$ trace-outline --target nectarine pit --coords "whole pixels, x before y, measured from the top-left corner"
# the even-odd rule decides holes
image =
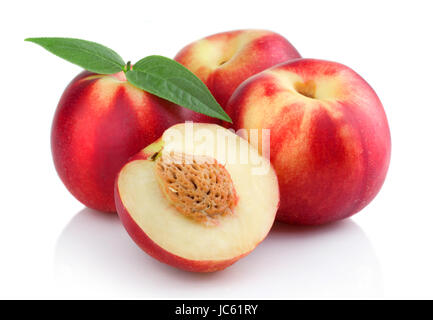
[[[155,158],[156,163],[155,168],[156,175],[160,186],[163,193],[176,210],[185,216],[194,220],[199,223],[212,226],[218,224],[218,217],[229,215],[233,213],[233,210],[237,203],[237,198],[234,186],[230,175],[223,165],[219,164],[216,160],[208,157],[200,156],[200,157],[171,152]]]

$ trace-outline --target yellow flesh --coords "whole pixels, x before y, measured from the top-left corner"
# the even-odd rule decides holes
[[[226,163],[225,167],[230,174],[239,199],[233,215],[221,217],[217,226],[206,226],[182,215],[167,200],[161,191],[157,181],[154,168],[156,162],[148,160],[136,160],[126,165],[120,173],[118,185],[121,199],[123,204],[134,220],[146,234],[158,245],[169,252],[187,259],[196,260],[221,260],[230,259],[252,250],[267,234],[273,223],[279,199],[277,178],[272,168],[264,175],[251,175],[251,168],[257,165],[252,164]],[[183,138],[169,144],[163,149],[163,153],[174,149],[179,152],[192,151],[192,145],[184,146]],[[194,129],[203,128],[215,131],[222,128],[216,125],[194,124]],[[246,141],[230,133],[231,137],[237,140],[238,144],[244,147],[248,146]],[[200,151],[195,150],[193,154],[210,156],[206,150]],[[256,151],[250,150],[250,157],[259,157]],[[174,127],[179,131],[183,131],[182,124]],[[224,159],[219,159],[222,165]],[[167,137],[165,133],[163,140]]]

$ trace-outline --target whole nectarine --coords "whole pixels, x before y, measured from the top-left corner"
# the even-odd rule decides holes
[[[91,208],[107,212],[115,212],[114,193],[114,185],[115,177],[119,170],[131,156],[156,139],[170,126],[181,121],[178,114],[181,107],[177,106],[135,87],[127,82],[123,72],[112,75],[106,75],[96,74],[84,71],[71,82],[63,94],[57,108],[52,127],[51,144],[55,167],[61,179],[69,191],[82,203]]]
[[[174,59],[189,69],[195,74],[206,84],[221,106],[225,108],[227,102],[230,97],[239,84],[251,76],[279,63],[300,57],[299,53],[286,38],[274,32],[263,30],[239,30],[215,34],[194,42],[186,46],[176,55]],[[213,122],[215,119],[193,112],[193,117],[188,116],[191,120]],[[192,114],[191,110],[183,110],[184,113]]]
[[[250,142],[269,154],[278,176],[281,198],[281,203],[277,218],[282,221],[299,224],[320,224],[348,217],[364,208],[378,193],[385,179],[390,159],[391,144],[389,127],[383,107],[377,95],[364,79],[351,69],[339,63],[309,59],[300,59],[281,64],[250,78],[241,84],[230,99],[226,110],[233,120],[236,129],[247,129],[242,132],[246,135],[253,129],[270,129],[270,146],[262,145],[260,138]]]

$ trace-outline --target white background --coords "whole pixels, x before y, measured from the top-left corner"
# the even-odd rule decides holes
[[[1,200],[0,241],[0,298],[265,298],[433,298],[433,211],[432,207],[433,155],[432,148],[433,128],[433,36],[432,1],[194,1],[88,1],[1,1],[0,8],[1,52],[2,74],[0,78]],[[77,37],[99,42],[116,50],[125,59],[135,61],[147,55],[158,54],[173,57],[178,50],[193,40],[218,32],[241,28],[262,28],[274,30],[287,37],[303,56],[337,61],[352,67],[369,82],[381,98],[390,122],[393,147],[389,172],[382,190],[370,205],[351,219],[321,227],[305,228],[276,225],[266,240],[250,255],[224,271],[212,274],[193,274],[177,270],[154,260],[138,249],[125,231],[115,215],[106,215],[85,208],[69,194],[55,173],[50,150],[50,126],[59,97],[70,80],[79,72],[80,68],[56,57],[37,46],[23,41],[26,37],[49,36]]]

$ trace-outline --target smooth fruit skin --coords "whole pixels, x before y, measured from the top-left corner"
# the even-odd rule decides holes
[[[111,75],[99,75],[84,71],[73,80],[66,89],[61,98],[55,114],[52,126],[51,143],[54,162],[57,171],[61,179],[69,191],[81,202],[88,207],[105,212],[115,212],[114,194],[113,190],[116,174],[124,163],[133,155],[160,136],[170,126],[181,121],[179,117],[180,107],[169,103],[157,97],[147,93],[129,84],[122,73]]]
[[[287,39],[276,33],[264,30],[238,30],[215,34],[187,45],[176,55],[174,59],[189,69],[205,83],[221,106],[225,108],[228,100],[238,85],[251,76],[277,64],[293,59],[300,58],[298,51],[293,47]],[[202,122],[214,121],[214,119],[197,114],[195,114],[191,120]]]
[[[145,232],[141,229],[128,212],[122,203],[118,187],[117,179],[116,178],[115,187],[115,202],[118,215],[122,223],[130,236],[139,247],[148,254],[161,262],[186,271],[195,272],[213,272],[225,269],[243,257],[249,254],[248,252],[232,259],[215,261],[211,260],[202,261],[186,259],[171,253],[163,249],[148,237]],[[131,161],[138,160],[145,160],[153,154],[147,154],[144,152],[140,152],[129,160]]]
[[[311,225],[321,224],[349,217],[364,208],[378,193],[384,181],[389,166],[391,147],[390,131],[385,113],[381,103],[374,91],[358,74],[346,66],[332,62],[310,59],[301,59],[281,64],[247,80],[235,92],[228,103],[227,112],[232,118],[236,129],[250,129],[263,128],[270,129],[270,158],[278,176],[281,200],[277,220],[289,223]],[[314,99],[304,95],[315,94]]]

